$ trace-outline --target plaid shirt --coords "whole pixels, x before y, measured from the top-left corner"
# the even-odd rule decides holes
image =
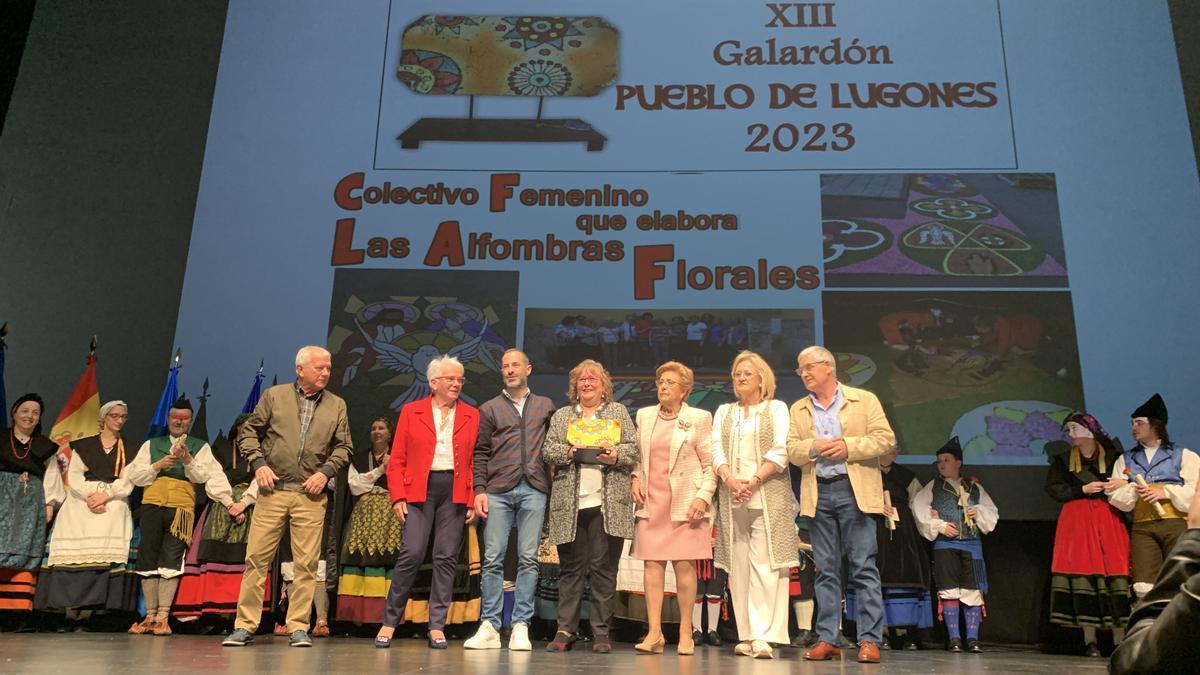
[[[324,390],[319,391],[309,396],[304,395],[298,384],[296,386],[296,392],[298,399],[298,404],[301,429],[300,427],[299,447],[296,455],[300,456],[303,452],[306,436],[314,414],[317,404],[320,400]]]

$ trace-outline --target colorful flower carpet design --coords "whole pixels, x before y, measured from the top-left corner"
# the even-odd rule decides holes
[[[846,278],[855,275],[879,275],[939,276],[964,278],[1060,277],[1065,285],[1067,271],[1065,267],[1039,247],[1026,231],[985,196],[951,173],[912,176],[905,212],[901,218],[863,217],[830,218],[822,221],[826,277]]]

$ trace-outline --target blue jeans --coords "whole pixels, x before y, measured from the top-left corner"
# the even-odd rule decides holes
[[[819,483],[816,513],[809,526],[817,572],[815,592],[818,607],[817,630],[819,639],[838,645],[839,619],[842,597],[840,576],[842,555],[846,556],[849,566],[849,582],[855,590],[857,601],[856,623],[858,641],[881,642],[884,609],[880,577],[876,564],[877,547],[876,522],[872,517],[859,510],[850,481],[846,479],[830,483]]]
[[[502,625],[503,593],[503,566],[509,540],[509,534],[515,519],[517,530],[517,572],[512,624],[529,624],[534,614],[534,600],[539,570],[537,555],[548,497],[523,480],[506,493],[488,493],[488,516],[485,523],[481,589],[482,619],[489,621],[498,631]]]

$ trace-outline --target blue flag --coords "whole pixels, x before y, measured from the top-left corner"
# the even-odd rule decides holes
[[[262,390],[262,384],[264,379],[263,368],[263,364],[260,362],[260,366],[256,373],[253,384],[244,404],[241,413],[251,413],[257,405],[261,396]]]
[[[178,398],[178,373],[181,366],[177,357],[170,368],[166,384],[163,391],[146,435],[146,439],[156,438],[167,434],[168,413],[171,406]]]

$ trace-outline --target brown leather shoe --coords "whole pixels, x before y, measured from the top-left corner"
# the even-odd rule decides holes
[[[857,658],[858,662],[863,663],[880,663],[880,651],[877,644],[869,641],[863,641],[859,643],[859,650]]]
[[[155,619],[153,615],[149,615],[140,622],[135,623],[126,631],[130,634],[147,634],[152,632],[155,623]]]
[[[830,643],[824,641],[820,641],[802,655],[805,660],[819,661],[830,660],[836,658],[840,659],[840,649],[836,646]]]
[[[172,633],[168,620],[164,618],[156,621],[152,629],[152,633],[157,636],[170,636]]]

